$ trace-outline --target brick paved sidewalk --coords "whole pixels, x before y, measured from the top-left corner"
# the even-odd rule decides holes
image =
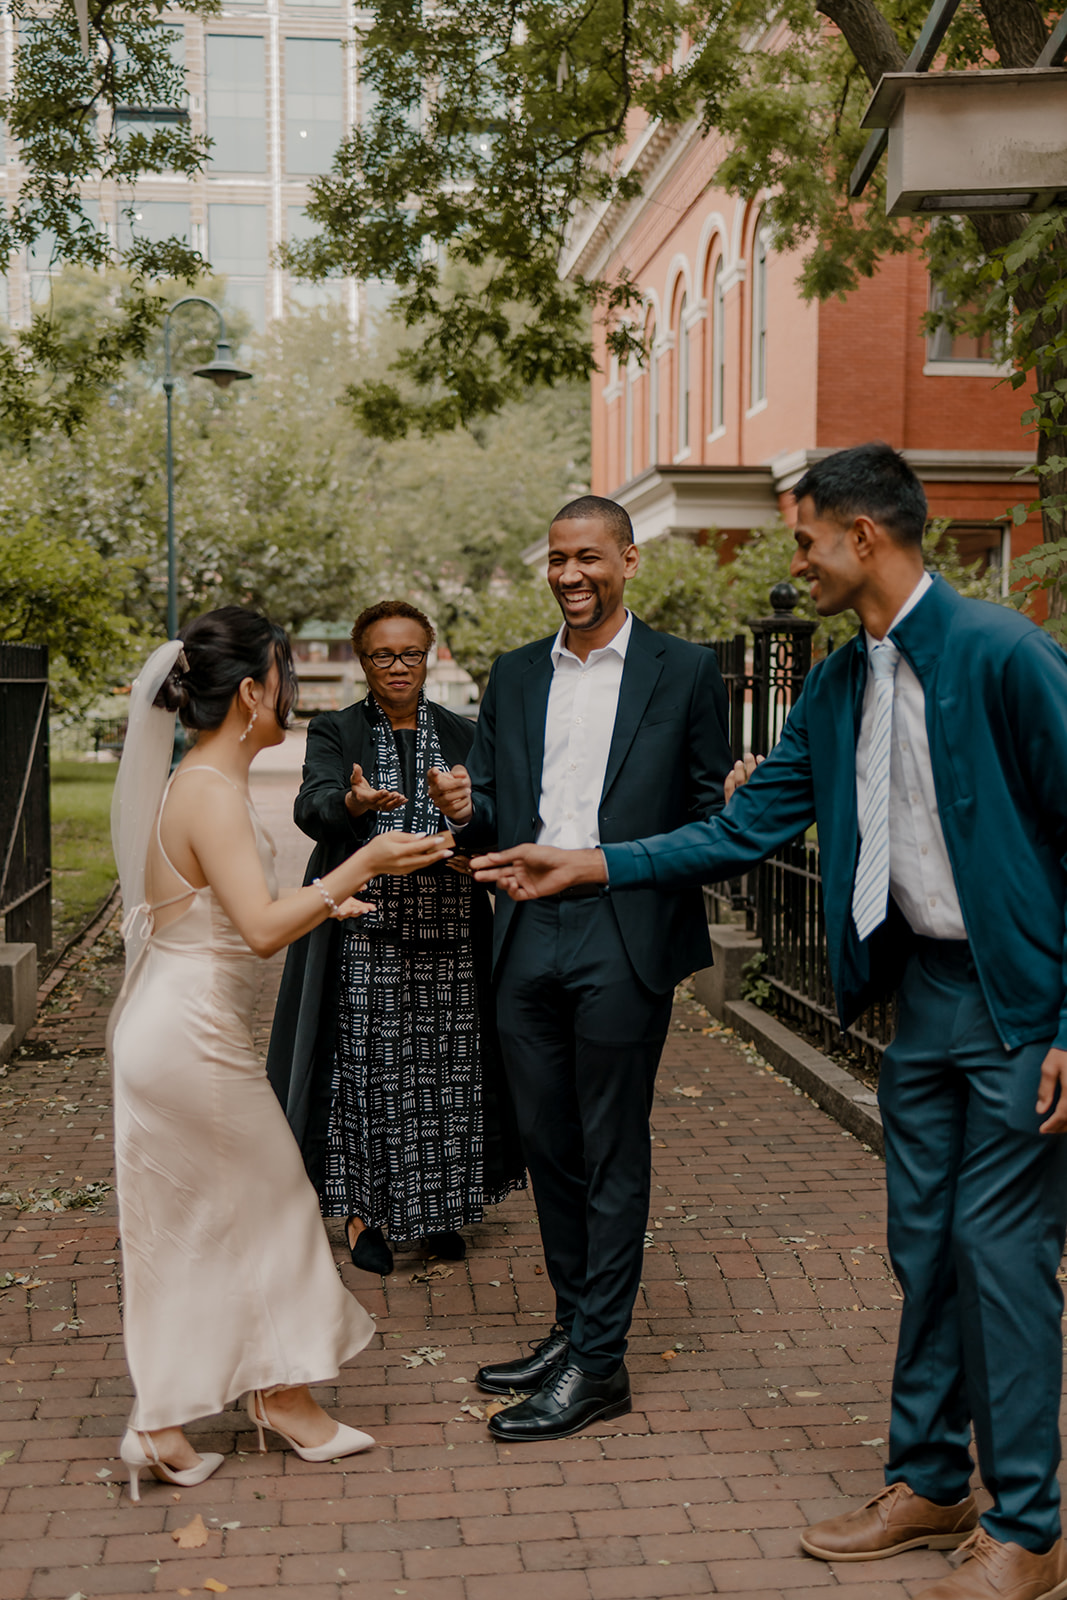
[[[130,1398],[120,1342],[118,1254],[113,1194],[98,1211],[30,1212],[0,1201],[0,1369],[6,1378],[0,1427],[0,1598],[221,1593],[317,1600],[631,1600],[712,1592],[789,1600],[829,1585],[845,1600],[901,1600],[947,1569],[943,1556],[920,1551],[868,1567],[829,1566],[798,1554],[797,1529],[879,1488],[898,1295],[884,1256],[882,1167],[875,1157],[691,1006],[678,1006],[660,1077],[654,1119],[654,1184],[646,1269],[631,1340],[634,1413],[557,1444],[502,1447],[488,1438],[472,1378],[481,1361],[510,1355],[552,1321],[530,1198],[516,1195],[471,1232],[469,1260],[437,1267],[405,1254],[384,1287],[353,1268],[334,1233],[343,1278],[379,1320],[380,1336],[323,1397],[344,1419],[373,1431],[379,1448],[340,1467],[309,1465],[280,1450],[259,1458],[245,1419],[236,1411],[189,1429],[198,1446],[227,1451],[228,1461],[205,1486],[180,1492],[150,1480],[139,1508],[128,1501],[115,1452]],[[119,975],[114,927],[55,991],[22,1058],[0,1082],[5,1192],[79,1191],[111,1177],[109,1082],[101,1052],[104,1021]],[[180,1550],[170,1535],[199,1513],[209,1531],[202,1549]],[[259,1017],[265,1029],[281,966],[265,964]]]

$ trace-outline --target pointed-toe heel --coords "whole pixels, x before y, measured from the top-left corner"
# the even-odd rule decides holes
[[[212,1452],[205,1452],[195,1467],[182,1470],[172,1468],[160,1458],[150,1435],[127,1429],[120,1444],[120,1456],[129,1473],[130,1497],[135,1504],[140,1502],[140,1473],[146,1469],[159,1480],[180,1487],[193,1487],[205,1481],[221,1466],[225,1456]]]
[[[264,1429],[269,1428],[279,1435],[302,1459],[311,1462],[324,1462],[364,1451],[374,1446],[375,1441],[371,1435],[337,1422],[335,1435],[325,1444],[317,1446],[303,1446],[268,1418],[263,1401],[262,1391],[252,1391],[246,1400],[249,1415],[257,1429],[261,1451],[265,1451]]]
[[[381,1276],[388,1276],[394,1270],[394,1259],[393,1254],[380,1229],[376,1227],[364,1226],[354,1243],[349,1243],[350,1256],[354,1265],[361,1270]],[[356,1219],[350,1216],[346,1221],[346,1241],[348,1227]]]

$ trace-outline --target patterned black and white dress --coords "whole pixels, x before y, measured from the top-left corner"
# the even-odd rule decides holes
[[[511,1177],[490,1193],[486,1187],[479,1015],[471,926],[471,880],[442,865],[410,876],[376,878],[360,896],[376,905],[375,915],[343,924],[337,955],[337,1018],[322,1201],[325,1216],[357,1216],[399,1244],[481,1220],[484,1205],[496,1202],[523,1180]],[[378,814],[375,830],[437,831],[444,824],[428,796],[426,772],[445,765],[427,701],[420,695],[416,730],[395,730],[375,703],[369,700],[377,757],[376,786],[405,793],[410,799],[403,811]]]

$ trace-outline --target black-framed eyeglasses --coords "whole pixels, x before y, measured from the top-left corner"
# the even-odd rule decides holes
[[[420,666],[427,657],[429,650],[407,649],[398,653],[394,653],[387,650],[377,650],[364,657],[377,669],[386,669],[392,666],[395,662],[400,661],[406,666],[413,668]]]

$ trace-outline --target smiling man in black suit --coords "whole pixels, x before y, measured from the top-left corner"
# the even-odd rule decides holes
[[[499,895],[493,934],[499,1034],[536,1199],[546,1262],[556,1296],[556,1325],[528,1358],[482,1368],[477,1381],[487,1392],[535,1391],[526,1401],[491,1418],[490,1431],[506,1439],[558,1438],[631,1409],[625,1342],[640,1280],[650,1184],[649,1113],[676,982],[711,961],[702,891],[692,887],[676,893],[636,893],[614,899],[581,889],[521,906]],[[714,651],[650,629],[626,609],[623,590],[640,562],[627,512],[613,501],[587,495],[562,508],[549,534],[548,581],[564,617],[559,633],[498,658],[489,679],[468,766],[431,775],[431,793],[466,851],[537,841],[572,848],[633,839],[708,817],[723,806],[723,782],[731,766],[725,692]]]

